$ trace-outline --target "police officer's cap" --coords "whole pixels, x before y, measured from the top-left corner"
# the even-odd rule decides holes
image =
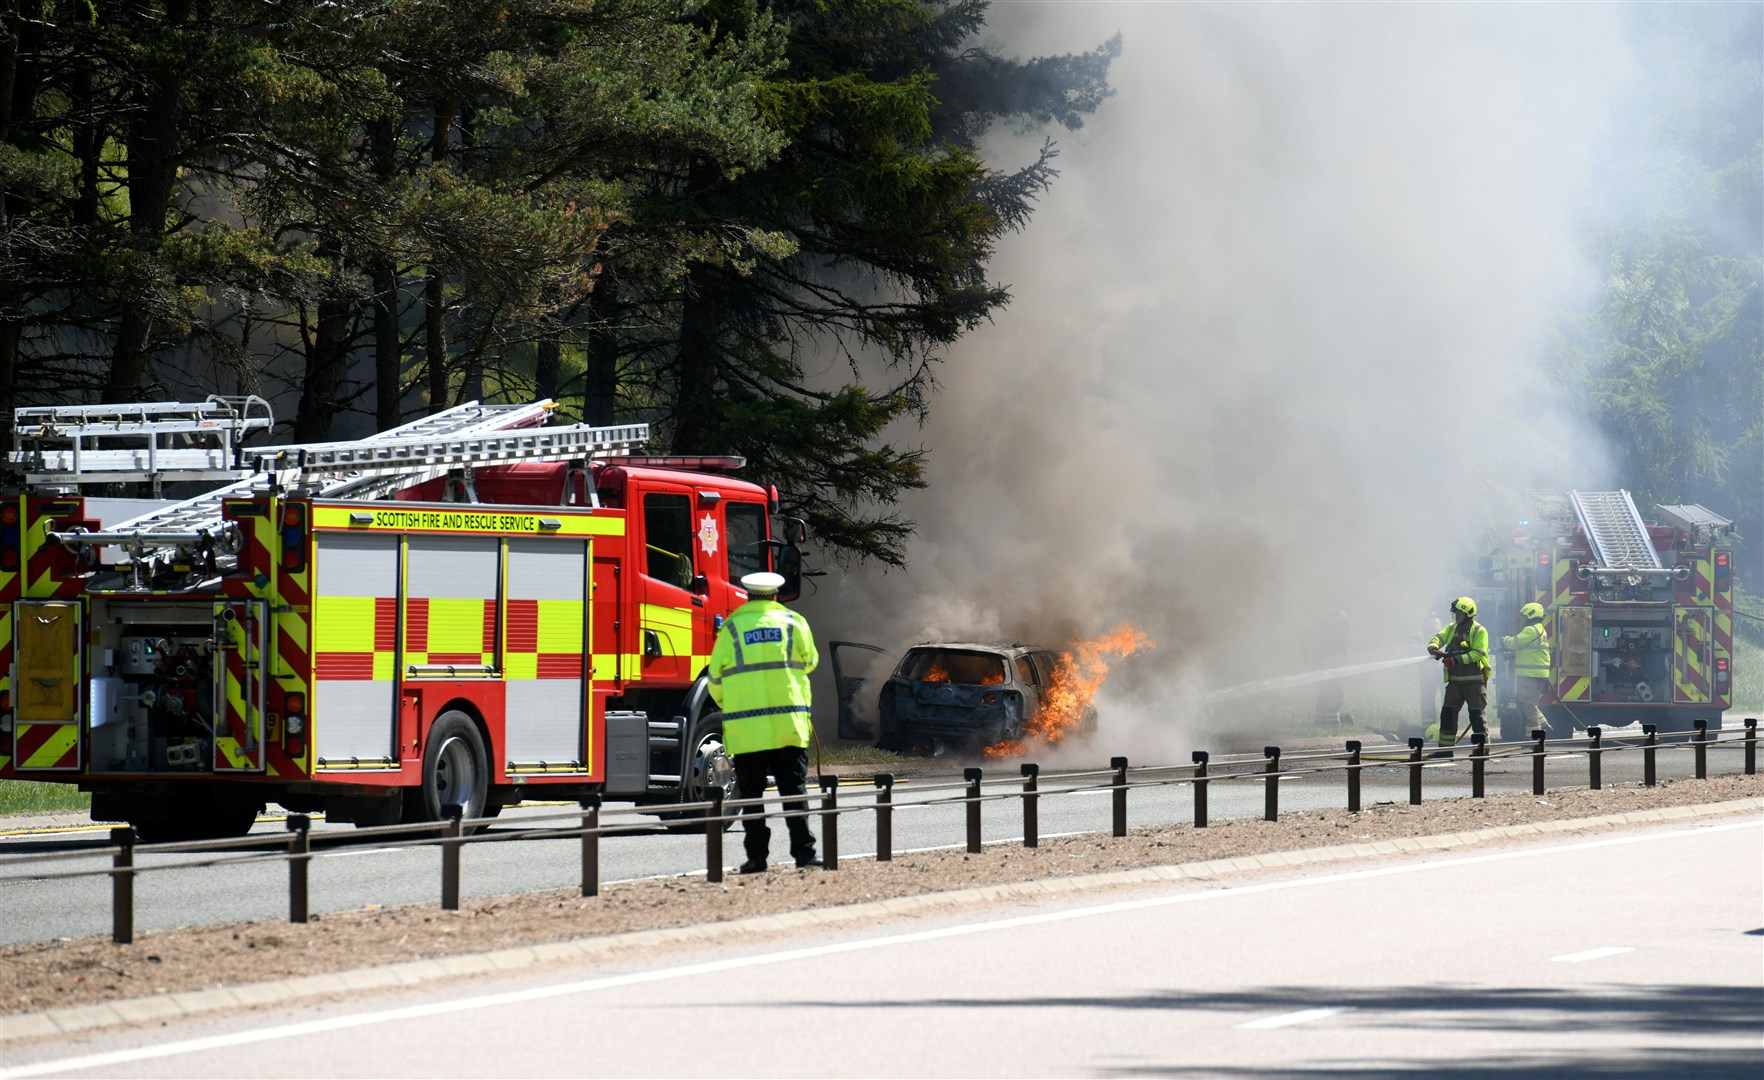
[[[771,572],[755,572],[740,577],[740,586],[752,596],[770,597],[776,594],[785,584],[785,579],[782,575]]]

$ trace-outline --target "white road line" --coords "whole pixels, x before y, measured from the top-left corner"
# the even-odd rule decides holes
[[[1633,947],[1607,946],[1554,957],[1550,958],[1552,962],[1576,963],[1605,958],[1635,951]]]
[[[403,847],[392,847],[390,848],[374,848],[358,850],[349,850],[321,853],[316,857],[323,858],[351,857],[386,854],[405,851]]]
[[[740,970],[1107,915],[1365,880],[1441,870],[1744,829],[1764,829],[1764,818],[1739,822],[1438,860],[1413,862],[1201,891],[1190,891],[923,930],[735,957],[370,1012],[358,1012],[321,1019],[48,1061],[0,1069],[0,1080],[88,1069],[109,1069],[124,1064],[365,1027],[376,1027],[405,1020],[481,1010],[631,986],[679,980],[697,981],[706,976]]]
[[[1301,1024],[1349,1011],[1352,1007],[1319,1007],[1266,1017],[1234,1026],[1239,1030],[1269,1030]]]

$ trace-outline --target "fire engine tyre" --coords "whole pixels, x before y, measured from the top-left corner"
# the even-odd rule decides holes
[[[483,817],[490,786],[487,756],[482,739],[473,720],[463,712],[451,710],[437,718],[430,730],[423,761],[420,812],[424,821],[443,821],[443,806],[458,803],[467,819]]]
[[[721,712],[710,712],[701,717],[692,737],[686,761],[686,776],[681,788],[680,800],[683,804],[707,801],[713,786],[721,786],[725,799],[733,799],[736,793],[733,763],[723,743]],[[703,832],[702,811],[682,811],[661,816],[667,831],[675,833]],[[725,823],[725,832],[734,826],[732,820]]]

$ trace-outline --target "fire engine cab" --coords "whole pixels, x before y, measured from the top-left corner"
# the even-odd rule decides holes
[[[212,398],[204,402],[17,409],[12,465],[20,483],[0,499],[0,778],[73,783],[93,793],[93,818],[130,821],[148,841],[242,835],[267,802],[363,825],[438,819],[449,804],[476,818],[527,799],[615,798],[658,807],[700,800],[733,780],[704,673],[717,628],[745,598],[739,577],[763,569],[785,574],[784,600],[800,593],[802,522],[778,517],[778,491],[733,478],[741,458],[641,456],[648,426],[549,426],[554,404],[459,406],[359,441],[246,448],[245,439],[274,425],[262,398]],[[173,482],[208,487],[185,500],[87,497],[93,486],[140,485],[156,495]]]

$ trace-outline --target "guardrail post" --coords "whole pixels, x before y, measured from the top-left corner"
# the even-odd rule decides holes
[[[1420,805],[1422,801],[1422,749],[1425,740],[1416,736],[1408,740],[1410,749],[1409,766],[1409,805]]]
[[[1263,750],[1265,759],[1264,771],[1268,774],[1265,780],[1265,802],[1264,819],[1271,822],[1278,820],[1278,765],[1281,749],[1277,746],[1266,746]]]
[[[581,848],[581,894],[584,898],[597,896],[599,891],[599,852],[600,800],[597,794],[584,801],[588,804],[583,806]]]
[[[1589,741],[1588,754],[1589,778],[1589,790],[1598,790],[1602,789],[1602,748],[1601,744],[1602,730],[1600,726],[1595,725],[1588,728]]]
[[[1708,731],[1706,718],[1694,720],[1693,751],[1695,767],[1695,779],[1707,779],[1707,745]]]
[[[821,775],[818,780],[823,793],[822,804],[822,821],[821,852],[823,868],[828,871],[838,870],[839,850],[838,824],[839,820],[838,799],[839,778],[834,775]]]
[[[1347,755],[1347,810],[1351,813],[1359,813],[1361,808],[1361,765],[1362,741],[1349,739],[1346,743]]]
[[[1020,772],[1023,778],[1023,813],[1024,847],[1029,848],[1037,848],[1039,843],[1038,822],[1038,781],[1039,765],[1035,763],[1023,763],[1020,767]]]
[[[442,880],[441,909],[456,912],[460,905],[460,839],[462,832],[463,807],[457,804],[447,804],[441,808],[445,820],[442,827]]]
[[[1657,726],[1650,724],[1643,724],[1643,731],[1645,740],[1643,750],[1643,781],[1645,787],[1654,787],[1656,782]]]
[[[117,849],[113,855],[113,942],[117,944],[129,944],[133,943],[134,915],[133,886],[134,882],[133,857],[135,835],[132,826],[110,829],[110,843]]]
[[[1744,741],[1744,770],[1747,775],[1754,775],[1756,770],[1757,718],[1747,718],[1744,722],[1746,730]]]
[[[1194,827],[1205,828],[1208,824],[1208,765],[1210,756],[1208,751],[1192,751],[1191,758],[1194,764]]]
[[[882,773],[874,775],[874,783],[877,789],[875,806],[876,810],[877,861],[892,861],[892,789],[895,777],[891,774]]]
[[[1124,838],[1127,834],[1127,781],[1128,757],[1112,757],[1111,766],[1115,771],[1112,795],[1112,836]]]
[[[982,769],[975,767],[964,768],[963,776],[968,785],[967,792],[966,813],[967,852],[973,854],[980,853],[982,849],[981,834],[981,805],[979,801],[981,795]]]
[[[308,815],[295,813],[286,818],[286,828],[291,832],[288,840],[289,862],[289,879],[290,923],[305,924],[309,919],[310,819]]]
[[[1545,795],[1545,750],[1547,735],[1547,729],[1536,729],[1531,732],[1534,741],[1532,765],[1533,795]]]
[[[1487,759],[1487,732],[1472,733],[1473,744],[1471,754],[1472,776],[1472,798],[1480,799],[1485,797],[1485,774]]]
[[[709,799],[705,822],[707,883],[721,883],[724,879],[724,858],[723,843],[726,824],[723,819],[725,792],[721,787],[712,785],[708,791]]]

